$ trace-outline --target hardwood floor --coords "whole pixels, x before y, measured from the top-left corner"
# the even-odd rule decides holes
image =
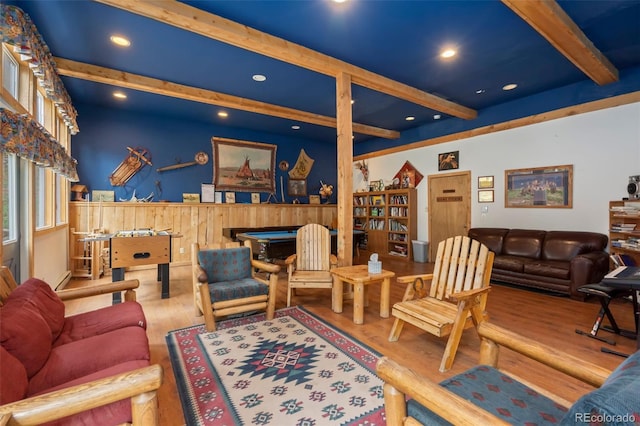
[[[610,346],[575,333],[575,329],[590,330],[599,309],[597,301],[580,302],[561,297],[493,284],[487,307],[492,322],[610,369],[614,368],[624,359],[600,351],[602,345],[626,353],[635,351],[636,341],[602,331],[598,335],[616,340],[617,346]],[[331,311],[330,290],[319,289],[299,290],[293,301],[373,348],[436,382],[461,372],[474,365],[478,359],[479,339],[471,329],[464,333],[452,370],[439,374],[438,369],[446,341],[424,333],[409,325],[405,326],[398,342],[390,343],[387,339],[393,320],[379,318],[379,283],[370,290],[370,304],[365,310],[364,325],[356,326],[352,321],[352,301],[345,301],[344,313],[336,314]],[[164,366],[165,379],[159,394],[161,424],[171,426],[185,424],[165,341],[166,332],[172,330],[203,323],[203,319],[194,315],[190,266],[171,266],[171,297],[165,300],[160,298],[160,283],[156,283],[156,269],[128,271],[125,278],[137,278],[142,283],[136,295],[147,316],[152,362]],[[544,367],[504,350],[501,355],[500,367],[572,401],[590,390],[589,386],[574,380],[561,378]],[[429,272],[432,265],[383,259],[383,268],[401,275]],[[70,315],[108,305],[111,295],[94,297],[89,301],[73,301],[67,303],[66,315]],[[611,304],[614,317],[622,328],[634,329],[632,304],[620,301]],[[286,306],[286,273],[280,272],[279,279],[277,309]],[[97,281],[73,280],[68,284],[68,289],[112,280],[109,275]],[[391,293],[391,304],[400,300],[404,292],[404,286],[393,283]]]

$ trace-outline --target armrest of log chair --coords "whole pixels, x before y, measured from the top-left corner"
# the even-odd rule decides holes
[[[156,364],[128,372],[79,385],[24,399],[20,401],[0,406],[0,424],[35,425],[59,419],[124,399],[130,399],[132,410],[132,424],[136,426],[159,425],[157,391],[163,382],[163,371],[161,366]]]
[[[131,280],[126,280],[88,286],[83,288],[67,289],[56,291],[56,293],[61,300],[65,301],[88,297],[125,291],[124,299],[127,301],[136,301],[136,296],[135,289],[139,287],[139,280],[135,279],[129,279]]]
[[[428,410],[453,424],[460,425],[504,425],[508,423],[443,387],[388,358],[384,357],[378,361],[376,373],[384,382],[384,393],[387,422],[389,426],[411,424],[407,417],[406,398],[411,398]],[[524,356],[595,387],[601,387],[612,371],[607,369],[487,322],[483,320],[476,329],[481,338],[479,365],[487,365],[498,369],[499,347],[505,347]],[[552,391],[536,388],[538,392],[561,404],[567,402],[555,396]],[[518,377],[510,373],[511,377],[519,381]]]
[[[433,274],[420,274],[418,275],[413,275],[397,277],[396,279],[397,283],[402,284],[407,284],[402,300],[403,302],[417,298],[425,297],[428,287],[423,288],[420,292],[416,292],[416,289],[414,284],[417,279],[421,279],[423,283],[431,282],[433,278]]]

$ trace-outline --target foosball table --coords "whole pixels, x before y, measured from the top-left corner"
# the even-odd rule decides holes
[[[112,270],[112,282],[124,280],[125,271],[126,267],[158,264],[157,280],[162,282],[162,299],[170,297],[169,280],[169,267],[171,260],[171,240],[172,236],[169,232],[163,231],[158,232],[150,229],[142,230],[120,231],[110,237],[110,262]],[[120,293],[114,294],[112,303],[119,303],[121,299]]]

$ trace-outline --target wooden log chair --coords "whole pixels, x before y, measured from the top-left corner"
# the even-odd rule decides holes
[[[332,288],[332,277],[330,270],[338,265],[337,257],[331,253],[331,239],[329,229],[319,224],[307,224],[297,230],[296,239],[296,253],[288,257],[285,261],[288,273],[287,308],[291,303],[291,297],[296,288]]]
[[[412,425],[470,425],[547,424],[566,425],[589,424],[590,420],[599,424],[637,424],[640,410],[640,351],[635,352],[612,372],[598,365],[569,354],[483,320],[476,329],[481,339],[478,365],[437,384],[386,357],[381,358],[377,365],[377,374],[384,382],[384,393],[387,426]],[[503,369],[507,364],[499,365],[500,348],[510,351],[553,369],[559,381],[571,377],[588,384],[596,388],[575,401],[569,401],[544,388]]]
[[[192,244],[192,259],[194,302],[196,315],[204,315],[206,329],[211,332],[216,330],[216,319],[220,317],[259,310],[266,310],[267,319],[273,319],[275,308],[277,283],[280,266],[253,259],[250,245],[248,241],[244,247],[235,242],[230,246],[202,249],[197,242]]]
[[[406,276],[397,278],[398,283],[406,283],[407,287],[402,301],[395,304],[392,309],[392,314],[395,318],[389,337],[389,341],[397,341],[406,322],[438,337],[449,336],[440,367],[441,372],[447,371],[452,366],[463,330],[480,322],[486,315],[485,310],[493,261],[493,253],[483,244],[464,236],[455,236],[439,243],[433,273],[429,274]],[[428,289],[425,285],[425,281],[431,281]]]

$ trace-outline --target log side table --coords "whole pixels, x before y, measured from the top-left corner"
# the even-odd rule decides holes
[[[354,305],[353,320],[355,324],[363,324],[364,320],[365,286],[374,283],[381,282],[380,315],[383,318],[389,318],[389,306],[391,278],[395,277],[395,273],[390,271],[383,270],[379,273],[368,273],[368,265],[355,265],[335,268],[330,271],[333,277],[332,298],[332,310],[337,313],[341,313],[343,309],[343,287],[345,282],[353,285],[354,291]]]

